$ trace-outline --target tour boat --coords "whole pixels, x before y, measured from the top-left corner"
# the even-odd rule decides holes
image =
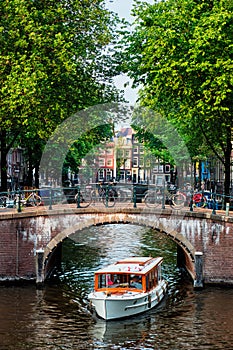
[[[99,317],[106,320],[110,320],[128,317],[147,311],[154,307],[162,300],[166,293],[167,289],[167,282],[162,278],[161,267],[163,260],[162,256],[154,258],[150,257],[131,257],[116,262],[116,263],[103,268],[95,272],[94,283],[94,290],[88,296],[91,306]]]

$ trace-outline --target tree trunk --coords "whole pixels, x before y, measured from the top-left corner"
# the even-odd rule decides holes
[[[5,131],[1,131],[0,135],[1,139],[1,177],[1,186],[0,188],[2,192],[5,191],[3,192],[7,191],[7,154],[8,152],[6,140],[6,133]]]
[[[39,188],[39,162],[37,162],[35,166],[35,187],[38,188]]]
[[[27,182],[27,186],[28,186],[32,187],[33,185],[33,170],[32,153],[31,149],[28,148],[28,167]]]

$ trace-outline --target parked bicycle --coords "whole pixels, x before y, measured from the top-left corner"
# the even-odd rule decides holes
[[[0,206],[2,207],[11,208],[16,207],[19,203],[20,201],[20,205],[27,207],[30,206],[39,206],[41,203],[41,197],[37,194],[35,192],[31,192],[28,196],[22,198],[20,194],[10,193],[6,195],[0,197]]]
[[[106,207],[112,207],[115,205],[116,201],[118,195],[116,190],[112,186],[112,184],[104,183],[98,183],[95,189],[91,189],[93,188],[91,186],[87,186],[83,189],[79,188],[78,192],[75,196],[75,200],[78,206],[78,207],[85,208],[89,206],[93,203],[97,203],[99,202],[103,203]]]
[[[146,195],[145,196],[145,203],[147,207],[157,207],[160,205],[167,203],[174,209],[180,209],[184,207],[186,200],[186,195],[178,190],[177,189],[175,185],[169,185],[168,187],[163,190],[163,189],[158,187],[147,191]]]
[[[20,200],[20,203],[24,206],[39,206],[41,203],[41,197],[37,194],[35,192],[31,192],[27,197],[19,198],[18,196],[18,200]]]
[[[6,207],[7,207],[7,203],[9,199],[8,200],[8,196],[4,195],[0,196],[0,207],[3,207],[1,208]]]

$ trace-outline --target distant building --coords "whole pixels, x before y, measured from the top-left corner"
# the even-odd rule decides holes
[[[151,180],[152,183],[157,185],[158,186],[163,186],[163,184],[169,182],[173,182],[173,180],[171,174],[171,168],[170,164],[162,162],[158,159],[157,159],[154,164],[152,171],[152,175]]]
[[[96,180],[96,182],[103,181],[109,181],[113,179],[114,177],[115,152],[114,147],[114,142],[109,142],[108,144],[103,147],[99,147],[99,154],[96,160],[95,161],[95,165],[97,169]]]
[[[136,139],[134,130],[130,127],[124,127],[115,133],[114,138],[109,142],[99,147],[89,155],[84,158],[77,174],[69,174],[70,179],[72,184],[88,182],[109,181],[113,179],[123,183],[129,183],[127,182],[154,184],[161,187],[164,183],[177,181],[177,177],[176,170],[153,155]],[[197,161],[193,164],[186,164],[183,169],[179,169],[179,178],[181,183],[177,182],[179,187],[192,182],[191,179],[195,180],[195,184],[198,189],[200,183],[204,183],[205,189],[220,193],[224,190],[224,169],[222,163],[214,157],[212,157],[204,161]],[[14,190],[25,185],[25,180],[27,176],[28,165],[24,157],[24,151],[21,147],[11,148],[7,156],[7,160],[8,188]],[[233,189],[233,171],[232,169],[231,180],[231,189]]]
[[[19,147],[15,148],[12,148],[8,153],[7,158],[8,170],[7,168],[8,182],[8,188],[12,190],[15,190],[22,186],[24,182],[24,178],[26,173],[27,167],[23,153],[23,149]]]
[[[113,142],[110,143],[99,149],[99,154],[95,162],[98,168],[97,175],[97,181],[103,181],[104,179],[107,181],[111,178],[115,178],[118,182],[151,183],[161,185],[166,181],[167,182],[171,180],[170,171],[170,165],[161,163],[136,139],[134,130],[130,127],[125,127],[116,132]]]
[[[128,182],[132,181],[132,142],[133,132],[132,128],[128,127],[127,128],[123,128],[119,131],[116,134],[114,139],[115,145],[115,176],[117,180],[117,181],[124,182]]]

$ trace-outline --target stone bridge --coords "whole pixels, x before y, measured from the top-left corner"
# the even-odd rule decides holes
[[[0,218],[1,235],[0,252],[0,281],[34,280],[39,284],[44,282],[59,259],[62,241],[74,233],[91,226],[115,223],[127,223],[149,227],[161,232],[177,243],[177,256],[179,264],[185,267],[194,281],[194,286],[202,287],[203,283],[233,285],[233,217],[222,214],[214,215],[209,210],[192,212],[188,211],[172,211],[171,209],[151,210],[147,208],[128,208],[124,207],[104,208],[89,207],[85,209],[77,208],[68,205],[60,208],[55,206],[50,210],[43,207],[32,209],[27,208],[22,212],[1,213]]]

